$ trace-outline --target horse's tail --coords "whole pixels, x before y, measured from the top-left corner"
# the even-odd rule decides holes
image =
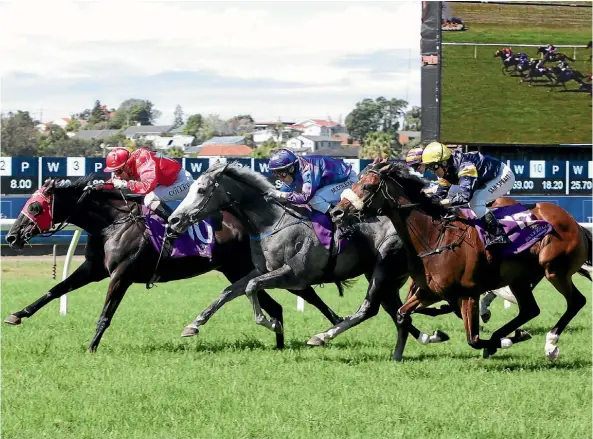
[[[353,284],[354,280],[346,280],[342,281],[339,281],[335,282],[335,284],[338,290],[340,298],[341,297],[343,297],[345,288],[350,288]]]
[[[592,257],[593,245],[592,232],[588,229],[584,227],[580,226],[586,238],[587,252],[587,258],[586,262],[578,271],[579,274],[587,278],[592,281],[593,265]]]

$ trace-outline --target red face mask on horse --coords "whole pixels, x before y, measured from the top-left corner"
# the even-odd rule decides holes
[[[42,233],[51,230],[54,225],[53,216],[53,194],[51,194],[48,187],[42,187],[41,189],[37,190],[25,204],[21,212],[24,215],[35,224],[41,234]]]

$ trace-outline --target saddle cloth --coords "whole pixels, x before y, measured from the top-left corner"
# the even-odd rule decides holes
[[[528,249],[553,230],[552,226],[548,222],[541,220],[537,220],[535,216],[524,206],[520,204],[491,209],[493,213],[503,227],[506,234],[509,239],[510,243],[502,249],[502,255],[507,255],[518,254]],[[478,219],[470,209],[462,208],[460,210],[477,230],[480,238],[485,245],[486,236],[485,225],[483,219]]]
[[[194,256],[205,257],[211,259],[215,243],[215,233],[210,218],[192,225],[187,231],[174,241],[168,240],[163,255],[170,258],[178,258]],[[142,205],[142,212],[145,218],[146,226],[150,239],[156,251],[160,253],[165,233],[165,224],[161,218],[156,215],[149,209]]]

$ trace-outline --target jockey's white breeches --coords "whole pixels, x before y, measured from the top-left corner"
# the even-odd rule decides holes
[[[486,205],[487,203],[505,195],[512,189],[515,181],[515,176],[510,167],[503,163],[503,164],[499,173],[495,178],[489,181],[481,188],[475,191],[473,196],[469,203],[470,207],[478,218],[482,218],[489,211]]]
[[[341,198],[341,193],[346,189],[351,188],[354,183],[358,181],[358,177],[356,171],[351,171],[347,181],[326,186],[319,189],[311,199],[308,204],[314,209],[323,213],[327,213],[330,207],[338,204]]]
[[[152,209],[156,209],[161,201],[165,203],[173,201],[183,200],[187,194],[191,185],[194,181],[192,176],[188,170],[181,169],[174,183],[169,186],[158,185],[154,190],[146,195],[144,199],[144,205]]]

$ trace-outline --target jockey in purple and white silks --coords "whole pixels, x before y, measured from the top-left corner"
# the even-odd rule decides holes
[[[342,191],[351,187],[358,179],[356,172],[352,170],[351,166],[339,160],[325,156],[296,156],[292,151],[285,149],[279,149],[272,154],[269,160],[269,170],[283,182],[281,189],[269,191],[268,195],[276,199],[287,203],[301,205],[308,204],[311,208],[323,213],[327,213],[330,207],[335,205],[339,202]]]

